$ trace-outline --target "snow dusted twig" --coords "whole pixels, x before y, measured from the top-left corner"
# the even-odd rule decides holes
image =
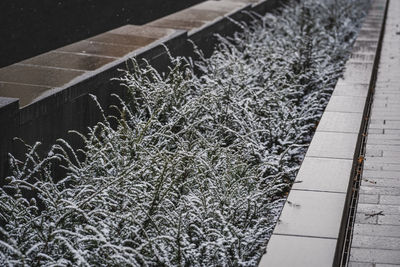
[[[93,95],[104,120],[90,128],[88,135],[78,134],[85,144],[84,148],[76,151],[65,140],[59,140],[43,158],[37,154],[38,144],[28,148],[26,158],[22,161],[10,156],[13,175],[7,178],[8,184],[0,190],[0,263],[18,266],[256,266],[263,253],[284,199],[293,181],[313,132],[337,80],[341,73],[368,1],[363,0],[290,1],[278,14],[269,14],[256,20],[230,38],[219,37],[219,46],[210,58],[205,58],[199,50],[199,61],[171,56],[172,66],[167,74],[161,74],[148,64],[143,68],[133,59],[131,71],[126,71],[120,80],[129,91],[126,100],[116,96],[121,105],[115,107],[120,117],[107,117]],[[64,166],[65,176],[54,178],[53,168],[55,164]]]

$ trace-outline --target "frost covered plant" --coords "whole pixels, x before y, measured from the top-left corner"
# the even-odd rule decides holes
[[[117,117],[107,117],[99,106],[105,120],[90,128],[88,135],[79,134],[85,143],[83,150],[75,150],[62,139],[43,158],[36,153],[39,144],[29,147],[25,160],[21,161],[11,156],[13,175],[7,178],[7,185],[0,190],[0,261],[2,265],[25,266],[256,266],[264,251],[284,198],[297,171],[316,124],[340,75],[367,3],[363,0],[305,0],[300,2],[291,2],[277,15],[270,14],[260,18],[230,39],[221,38],[218,48],[209,59],[203,58],[194,65],[185,58],[172,58],[172,67],[167,75],[162,75],[149,65],[141,69],[135,61],[131,72],[126,72],[120,80],[129,89],[128,98],[120,101]],[[56,178],[53,172],[54,164],[65,168],[65,175]]]

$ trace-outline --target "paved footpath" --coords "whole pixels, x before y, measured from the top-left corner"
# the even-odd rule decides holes
[[[366,147],[366,153],[363,177],[360,190],[360,195],[353,235],[349,267],[379,267],[400,266],[400,0],[389,0],[388,13],[380,63],[379,63],[377,83],[373,103]]]

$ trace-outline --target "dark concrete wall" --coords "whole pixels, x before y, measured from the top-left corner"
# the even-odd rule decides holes
[[[106,31],[127,24],[135,24],[140,25],[201,2],[205,0],[39,0],[0,0],[0,7],[0,68],[22,60]]]
[[[74,147],[81,147],[80,139],[73,135],[68,134],[68,130],[72,129],[85,133],[89,127],[102,119],[97,107],[88,94],[96,95],[102,107],[110,112],[107,108],[112,104],[117,104],[116,100],[109,94],[116,93],[123,95],[126,90],[116,81],[111,79],[121,75],[120,69],[129,69],[131,62],[127,60],[102,71],[53,94],[20,109],[18,105],[18,99],[0,98],[0,186],[2,185],[6,176],[10,175],[7,154],[10,153],[22,160],[25,152],[24,146],[18,141],[14,141],[12,137],[18,137],[24,140],[27,144],[32,145],[38,140],[43,144],[41,151],[45,152],[59,138],[67,139]],[[187,39],[189,38],[196,43],[198,47],[204,51],[207,56],[211,53],[216,43],[214,32],[223,35],[229,35],[241,29],[228,18],[224,18],[211,24],[199,31],[189,36],[184,30],[178,32],[163,42],[174,56],[194,56],[192,43]],[[146,60],[159,71],[166,72],[168,68],[169,58],[163,45],[159,44],[153,47],[148,47],[136,56],[139,62]],[[253,11],[257,11],[261,14],[279,7],[280,0],[268,0],[262,4],[253,7]],[[249,15],[239,12],[230,16],[233,20],[250,20]]]

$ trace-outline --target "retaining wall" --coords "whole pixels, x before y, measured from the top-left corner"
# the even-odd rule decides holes
[[[115,101],[109,94],[114,93],[124,93],[118,82],[111,79],[121,76],[121,69],[128,69],[133,56],[140,60],[145,59],[157,69],[165,72],[169,63],[169,59],[164,46],[168,47],[172,55],[193,55],[193,46],[188,40],[192,40],[209,54],[215,44],[214,33],[228,35],[240,29],[232,20],[251,20],[246,12],[253,11],[263,14],[276,8],[281,1],[277,0],[222,0],[220,1],[207,1],[195,6],[154,21],[157,26],[151,23],[141,26],[127,25],[82,41],[0,69],[0,186],[9,171],[7,157],[8,152],[21,158],[24,153],[24,146],[18,141],[12,139],[17,136],[30,145],[40,140],[43,152],[60,137],[66,139],[76,147],[81,145],[79,139],[67,133],[71,129],[85,132],[88,127],[102,119],[95,104],[88,95],[95,94],[101,104],[105,109]]]
[[[0,5],[0,36],[2,36],[0,54],[0,67],[8,65],[33,56],[88,37],[127,24],[133,24],[140,25],[206,0],[186,0],[182,1],[172,0],[50,0],[1,0]]]

